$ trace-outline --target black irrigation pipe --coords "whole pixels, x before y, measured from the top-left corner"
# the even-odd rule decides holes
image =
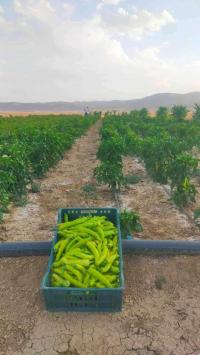
[[[122,243],[123,254],[148,255],[196,255],[200,254],[200,241],[191,241],[181,240],[177,241],[173,240],[131,240],[123,240]],[[0,243],[0,257],[8,257],[31,256],[48,256],[50,253],[52,243],[49,241],[38,241],[34,242],[20,242]]]
[[[51,241],[37,241],[35,242],[4,242],[0,243],[0,257],[9,257],[28,256],[39,256],[50,255],[51,245],[52,245]]]
[[[143,255],[152,255],[150,254],[157,255],[196,255],[200,254],[200,241],[174,240],[136,240],[123,240],[122,244],[123,248],[123,253],[129,253]]]

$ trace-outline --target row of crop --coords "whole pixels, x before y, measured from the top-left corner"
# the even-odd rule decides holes
[[[53,166],[57,161],[63,157],[65,151],[70,148],[76,138],[80,137],[88,128],[92,124],[96,121],[99,115],[91,115],[84,117],[76,115],[69,116],[61,115],[57,116],[51,115],[46,116],[30,116],[26,118],[17,117],[0,119],[0,208],[1,220],[2,215],[10,201],[15,201],[27,193],[27,185],[32,182],[34,178],[41,178],[49,168]]]
[[[190,178],[195,174],[198,166],[198,160],[188,153],[195,146],[199,146],[200,138],[200,121],[196,120],[192,121],[179,121],[167,118],[167,120],[151,118],[147,115],[144,115],[144,110],[134,111],[129,114],[115,115],[108,114],[105,118],[103,127],[101,133],[101,143],[97,157],[102,161],[96,170],[96,177],[99,182],[107,183],[113,189],[119,189],[126,181],[123,175],[122,166],[122,159],[123,155],[130,155],[139,157],[143,162],[147,171],[154,181],[164,184],[169,184],[171,188],[171,196],[173,200],[177,205],[182,206],[195,199],[196,189],[192,183]],[[107,150],[112,152],[110,164],[105,164],[105,158]]]

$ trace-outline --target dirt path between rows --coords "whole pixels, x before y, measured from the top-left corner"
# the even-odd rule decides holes
[[[45,311],[43,301],[39,290],[41,281],[47,266],[48,257],[0,258],[0,355],[190,355],[200,355],[200,309],[199,305],[200,283],[200,257],[139,257],[133,256],[125,256],[125,290],[123,310],[119,313],[111,314],[49,313]],[[6,217],[2,232],[5,240],[45,240],[52,237],[58,208],[76,206],[115,206],[111,195],[105,187],[98,188],[97,193],[93,195],[85,193],[81,187],[86,183],[93,183],[93,170],[97,163],[96,158],[96,152],[99,142],[98,134],[100,122],[89,129],[86,135],[77,140],[73,147],[41,183],[41,193],[29,195],[29,202],[25,207],[15,208]],[[172,237],[178,239],[183,236],[193,237],[192,226],[182,222],[182,216],[179,212],[173,217],[173,207],[160,189],[145,180],[122,192],[122,199],[124,207],[132,207],[140,212],[144,228],[141,237]],[[126,172],[135,171],[137,162],[127,159],[125,165]]]

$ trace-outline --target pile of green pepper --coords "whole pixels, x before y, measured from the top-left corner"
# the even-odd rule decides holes
[[[66,214],[64,218],[64,223],[58,224],[58,240],[54,246],[55,257],[51,269],[51,286],[56,287],[104,288],[115,288],[119,286],[119,264],[118,241],[118,236],[117,227],[104,216],[87,216],[78,218],[72,221],[68,221],[68,217]]]

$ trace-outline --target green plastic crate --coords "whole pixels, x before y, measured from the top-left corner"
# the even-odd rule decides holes
[[[59,287],[50,287],[50,271],[54,258],[54,245],[57,240],[57,233],[54,239],[48,264],[47,272],[44,276],[41,287],[44,298],[45,306],[48,311],[80,312],[110,312],[121,311],[124,286],[123,264],[122,253],[122,245],[118,210],[115,208],[61,208],[58,213],[58,223],[62,223],[64,220],[64,214],[67,213],[69,217],[69,220],[73,220],[82,216],[90,215],[97,216],[106,216],[117,228],[119,241],[118,245],[120,269],[120,284],[118,288],[81,288],[71,287],[67,288]]]

